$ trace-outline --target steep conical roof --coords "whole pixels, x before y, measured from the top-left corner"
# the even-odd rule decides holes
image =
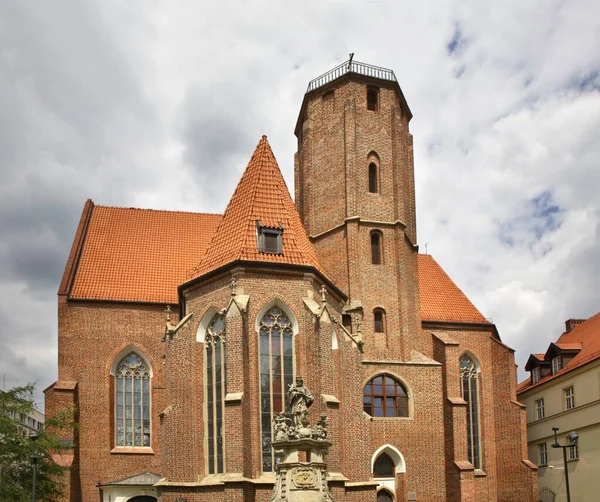
[[[264,135],[258,145],[226,209],[222,220],[197,267],[190,272],[189,280],[198,277],[235,261],[245,261],[288,264],[314,267],[325,276],[303,226],[267,139]],[[257,244],[257,221],[262,227],[275,228],[283,227],[282,240],[283,254],[271,254],[259,252]]]

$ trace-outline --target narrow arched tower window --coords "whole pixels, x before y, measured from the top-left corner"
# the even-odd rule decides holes
[[[480,436],[478,377],[477,366],[474,360],[465,353],[460,359],[461,386],[462,396],[467,404],[467,429],[468,459],[476,469],[481,469],[481,459]]]
[[[226,324],[224,315],[218,314],[212,318],[207,328],[205,338],[205,359],[206,375],[205,382],[206,402],[207,450],[208,474],[224,473],[224,437],[223,433],[224,399],[226,392],[226,366],[225,333]]]
[[[368,168],[369,182],[369,193],[378,193],[378,171],[376,163],[370,163]]]
[[[377,231],[373,231],[370,235],[371,235],[371,244],[372,264],[382,264],[382,240],[381,233]]]
[[[375,87],[367,87],[367,109],[373,111],[377,111],[379,107],[379,89]]]
[[[373,315],[374,313],[374,332],[377,333],[384,333],[385,331],[385,311],[379,308],[374,310]]]
[[[270,472],[274,470],[275,464],[274,452],[271,446],[273,435],[272,424],[274,415],[286,410],[286,391],[293,382],[294,370],[294,357],[292,324],[289,316],[280,306],[272,306],[261,319],[259,331],[260,371],[261,441],[262,461],[262,472]]]
[[[151,434],[150,413],[150,369],[138,354],[131,352],[120,361],[115,374],[116,380],[115,390],[116,394],[115,404],[116,442],[116,447],[150,447]]]

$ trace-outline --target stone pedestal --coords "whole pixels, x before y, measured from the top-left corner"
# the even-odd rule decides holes
[[[276,438],[273,444],[277,454],[281,459],[276,468],[276,481],[270,502],[333,502],[327,483],[327,467],[325,458],[332,443],[326,439],[326,428],[303,428],[296,431],[292,428],[288,435],[288,428],[279,426],[276,430]],[[301,461],[300,452],[304,452],[305,461]]]

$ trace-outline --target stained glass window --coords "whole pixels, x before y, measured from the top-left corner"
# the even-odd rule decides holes
[[[271,427],[274,414],[284,411],[289,412],[286,405],[286,398],[287,390],[293,381],[294,367],[293,333],[290,318],[280,307],[274,306],[262,317],[259,332],[260,396],[261,414],[261,435],[262,469],[264,473],[274,471],[275,461],[274,453],[271,446],[273,432]]]
[[[208,474],[224,473],[224,443],[223,432],[224,400],[226,393],[226,383],[225,316],[216,314],[208,325],[205,338],[206,362],[206,393],[208,464]]]
[[[131,352],[120,361],[116,373],[116,446],[129,447],[150,447],[151,432],[150,425],[150,374],[149,369],[143,360],[138,354]]]
[[[460,359],[461,389],[463,398],[467,404],[467,431],[468,453],[468,459],[476,469],[481,469],[480,427],[479,416],[478,376],[477,369],[474,361],[468,355],[464,354]]]

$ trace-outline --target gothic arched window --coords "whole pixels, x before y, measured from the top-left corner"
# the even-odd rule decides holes
[[[151,407],[150,386],[150,368],[136,352],[131,352],[119,362],[115,372],[116,383],[115,388],[116,447],[151,447],[151,435],[150,412]]]
[[[294,368],[294,355],[292,323],[288,314],[276,304],[266,312],[260,320],[259,334],[261,427],[262,472],[270,472],[274,470],[275,462],[274,453],[271,446],[272,438],[272,423],[274,414],[284,411],[286,407],[286,391],[293,382]]]
[[[371,243],[372,264],[382,264],[382,237],[380,231],[372,231],[370,235]]]
[[[377,458],[374,464],[373,478],[391,478],[395,476],[395,466],[393,461],[387,453],[383,452]]]
[[[385,333],[385,312],[382,308],[378,308],[373,311],[374,317],[374,333]]]
[[[386,490],[382,489],[377,492],[377,502],[393,502],[394,500],[393,496]]]
[[[206,329],[205,341],[206,369],[206,397],[208,462],[208,474],[224,473],[223,436],[224,397],[226,394],[225,319],[224,315],[218,314],[212,318]]]
[[[476,469],[481,469],[480,427],[479,416],[478,372],[476,363],[468,354],[463,354],[460,359],[461,388],[462,396],[467,404],[467,430],[468,452],[468,459]]]
[[[370,163],[368,168],[369,184],[369,193],[378,193],[378,171],[377,166],[374,162]]]
[[[370,380],[365,386],[363,392],[363,410],[369,415],[375,417],[408,417],[409,410],[408,405],[408,395],[403,385],[397,380],[389,375],[379,375]]]

